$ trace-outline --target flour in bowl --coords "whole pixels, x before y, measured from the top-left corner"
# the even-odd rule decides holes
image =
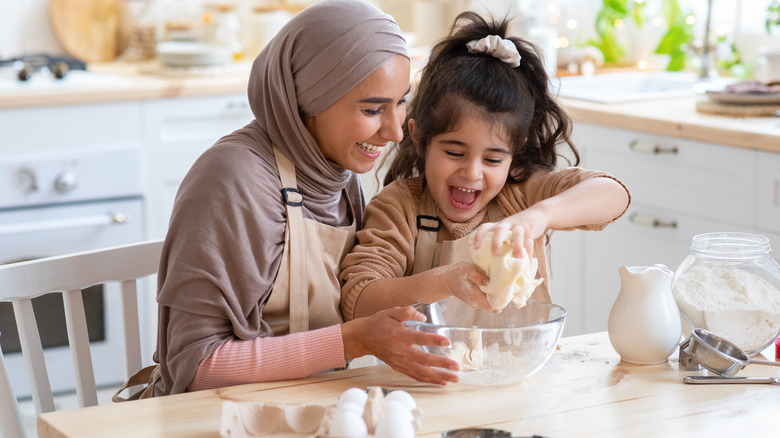
[[[449,357],[459,363],[460,371],[456,372],[460,384],[478,386],[492,386],[506,384],[521,380],[527,376],[532,374],[542,367],[551,353],[541,350],[534,350],[530,348],[516,356],[509,348],[502,349],[496,342],[483,349],[481,341],[476,345],[472,342],[471,348],[462,341],[457,341],[452,347]]]
[[[756,274],[740,269],[725,269],[715,266],[696,265],[680,274],[675,283],[675,297],[678,305],[694,326],[707,329],[736,344],[745,351],[755,351],[762,348],[774,338],[780,330],[780,291],[771,284]]]

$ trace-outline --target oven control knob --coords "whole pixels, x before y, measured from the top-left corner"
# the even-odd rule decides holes
[[[16,170],[15,175],[15,185],[18,190],[23,194],[27,195],[32,193],[38,190],[37,179],[35,173],[31,168],[23,167]]]
[[[60,193],[63,194],[73,191],[78,185],[78,180],[76,176],[73,172],[69,171],[62,171],[56,178],[54,184],[55,190]]]

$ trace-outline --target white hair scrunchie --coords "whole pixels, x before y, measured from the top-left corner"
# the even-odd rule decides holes
[[[512,41],[504,39],[497,35],[491,35],[478,40],[472,40],[466,44],[469,53],[481,53],[488,54],[500,60],[514,68],[520,65],[521,57],[516,47]]]

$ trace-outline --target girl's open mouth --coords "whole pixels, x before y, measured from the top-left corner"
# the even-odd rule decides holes
[[[451,186],[449,186],[449,193],[450,201],[454,207],[461,209],[470,209],[476,202],[481,191],[480,190]]]

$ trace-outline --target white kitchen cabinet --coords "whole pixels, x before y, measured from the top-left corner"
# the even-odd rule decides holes
[[[584,305],[583,301],[582,286],[583,264],[578,262],[582,260],[584,232],[578,231],[560,231],[552,233],[547,251],[551,299],[555,303],[567,309],[566,321],[564,327],[563,336],[572,336],[586,332],[582,309]]]
[[[609,313],[620,288],[619,266],[643,266],[661,263],[674,270],[689,252],[692,237],[700,233],[722,231],[739,231],[756,232],[756,170],[759,153],[752,150],[705,143],[588,124],[578,124],[575,128],[575,137],[583,155],[583,167],[610,172],[623,181],[632,193],[632,206],[624,217],[603,231],[583,233],[581,276],[581,295],[582,329],[585,333],[606,330]]]
[[[144,102],[144,136],[147,149],[146,165],[147,173],[147,221],[149,238],[160,238],[165,236],[175,196],[182,180],[191,166],[201,153],[211,146],[220,138],[247,124],[253,117],[245,94],[236,95],[153,100]]]
[[[780,154],[776,154],[765,152],[759,152],[758,156],[756,198],[757,211],[756,222],[756,227],[761,230],[766,230],[772,232],[780,232]],[[773,246],[775,252],[780,251],[780,247]]]
[[[80,149],[86,146],[113,143],[122,143],[141,140],[141,119],[139,102],[117,102],[100,104],[14,108],[0,110],[0,131],[2,135],[0,142],[0,153],[23,154],[39,150],[44,151],[70,149]]]

